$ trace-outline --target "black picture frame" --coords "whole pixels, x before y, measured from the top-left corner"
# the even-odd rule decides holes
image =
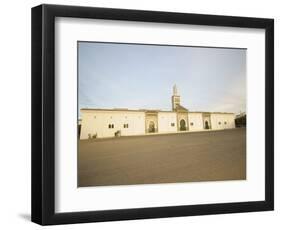
[[[64,224],[92,222],[124,220],[150,218],[157,218],[214,214],[260,211],[274,210],[274,19],[239,17],[193,14],[118,9],[53,5],[40,5],[32,8],[32,210],[32,221],[42,225]],[[200,205],[188,205],[167,207],[145,208],[98,211],[62,213],[55,213],[55,48],[54,44],[55,30],[55,17],[61,17],[118,20],[161,23],[202,25],[265,29],[265,115],[265,200],[233,203],[206,204]]]

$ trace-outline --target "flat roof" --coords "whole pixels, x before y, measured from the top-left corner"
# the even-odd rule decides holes
[[[100,111],[110,111],[127,112],[172,112],[176,113],[176,111],[161,110],[155,109],[136,109],[118,108],[109,109],[95,108],[82,108],[80,110]],[[235,113],[227,112],[215,112],[197,111],[188,111],[188,113],[201,113],[218,114],[233,114]]]
[[[153,113],[158,112],[167,112],[171,113],[172,112],[176,112],[174,111],[163,110],[151,109],[131,109],[119,108],[109,109],[93,108],[83,108],[79,110],[83,110],[100,111],[110,111],[127,112],[149,112]]]
[[[234,114],[236,113],[226,112],[213,112],[199,111],[188,111],[188,113],[202,113],[217,114]]]

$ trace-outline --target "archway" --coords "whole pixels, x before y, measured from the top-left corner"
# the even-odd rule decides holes
[[[154,133],[155,131],[155,123],[152,121],[149,122],[149,127],[148,132],[150,133]]]
[[[180,121],[180,131],[185,131],[186,129],[186,123],[184,119],[183,119],[181,120]]]
[[[208,121],[205,121],[205,127],[203,128],[208,129],[209,129],[209,125]]]

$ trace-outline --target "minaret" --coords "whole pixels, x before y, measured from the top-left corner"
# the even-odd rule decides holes
[[[174,112],[177,108],[179,104],[180,106],[180,95],[179,97],[177,87],[175,84],[173,87],[172,103],[172,109]]]

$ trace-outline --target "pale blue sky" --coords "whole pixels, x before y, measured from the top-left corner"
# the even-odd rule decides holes
[[[181,98],[181,104],[185,107],[192,111],[229,112],[239,113],[246,110],[246,49],[237,49],[165,46],[107,43],[83,42],[78,43],[79,108],[118,108],[141,109],[152,109],[171,110],[171,98],[173,85],[176,84]]]

